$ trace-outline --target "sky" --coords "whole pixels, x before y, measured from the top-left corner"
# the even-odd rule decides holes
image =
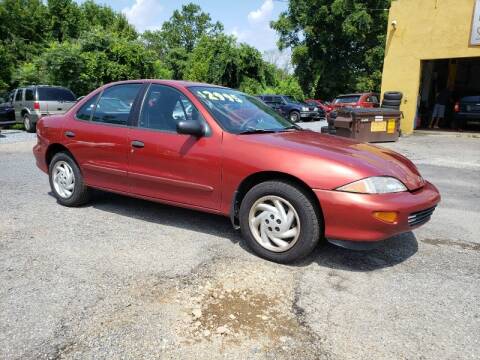
[[[209,13],[213,21],[219,21],[224,24],[226,33],[235,35],[239,41],[248,43],[263,52],[277,48],[276,44],[277,38],[275,31],[269,28],[270,20],[276,20],[281,12],[287,9],[287,1],[283,0],[212,0],[188,0],[184,1],[178,0],[94,0],[98,3],[106,4],[119,11],[123,12],[131,23],[140,31],[159,29],[164,21],[169,19],[175,9],[180,8],[182,4],[193,2],[199,4],[204,11]]]

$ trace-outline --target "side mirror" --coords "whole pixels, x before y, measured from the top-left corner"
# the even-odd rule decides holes
[[[188,121],[181,121],[177,123],[177,133],[182,134],[191,135],[197,137],[201,137],[205,135],[205,131],[203,125],[198,121],[190,120],[186,120]]]

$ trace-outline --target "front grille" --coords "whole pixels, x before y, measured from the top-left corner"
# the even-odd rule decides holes
[[[431,216],[435,210],[435,206],[431,208],[420,211],[412,213],[408,216],[408,222],[410,226],[416,226],[425,223],[430,220]]]

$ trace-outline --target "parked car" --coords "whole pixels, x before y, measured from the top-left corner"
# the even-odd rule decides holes
[[[27,132],[35,132],[37,121],[43,116],[62,114],[73,106],[76,102],[76,98],[72,91],[63,87],[43,85],[36,85],[15,89],[12,103],[15,113],[15,119],[17,123],[23,123]]]
[[[11,93],[9,94],[8,94],[4,97],[0,97],[0,129],[6,126],[12,125],[15,124],[15,117],[14,110],[11,99],[12,101],[13,94]]]
[[[333,110],[340,108],[346,107],[361,108],[370,108],[379,107],[380,103],[379,98],[379,94],[375,93],[359,93],[355,94],[350,94],[337,96],[332,102],[331,106],[332,106]]]
[[[345,247],[367,247],[393,235],[414,229],[428,221],[440,199],[438,189],[422,178],[417,169],[408,159],[390,150],[303,129],[278,114],[260,100],[232,89],[211,85],[169,80],[140,80],[114,83],[95,90],[63,115],[42,117],[37,125],[37,142],[33,150],[37,166],[49,176],[52,192],[62,206],[78,206],[88,201],[91,187],[230,217],[235,227],[239,227],[247,244],[259,255],[273,261],[286,263],[308,256],[323,238]],[[119,105],[108,109],[97,107],[105,99],[115,99]],[[192,110],[179,116],[178,109],[189,105]]]
[[[333,109],[333,108],[330,103],[327,102],[322,100],[316,99],[318,100],[312,99],[308,99],[304,102],[310,105],[316,106],[324,111],[326,117]]]
[[[284,117],[289,119],[293,122],[297,122],[303,120],[317,120],[326,116],[322,109],[319,108],[315,105],[309,105],[303,102],[300,102],[287,95],[261,95],[257,97],[259,98],[268,105]]]
[[[455,127],[462,129],[466,127],[467,123],[480,123],[480,94],[475,96],[465,96],[461,98],[455,103],[454,110],[454,115]]]

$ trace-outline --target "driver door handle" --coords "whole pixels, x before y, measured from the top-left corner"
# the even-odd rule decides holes
[[[131,146],[134,148],[144,148],[144,143],[140,141],[135,140],[131,142]]]
[[[73,138],[75,137],[75,133],[71,131],[65,131],[65,133],[64,133],[66,137]]]

